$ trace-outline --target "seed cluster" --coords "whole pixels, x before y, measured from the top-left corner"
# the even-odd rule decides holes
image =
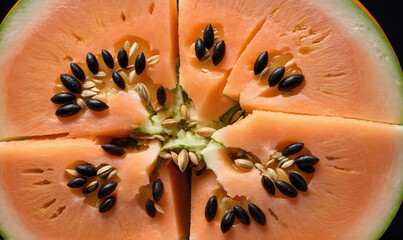
[[[270,67],[267,67],[269,59],[269,55],[267,50],[259,55],[255,61],[254,68],[254,75],[259,75],[259,79],[265,79],[269,74],[268,83],[269,87],[275,87],[278,83],[278,91],[290,91],[296,88],[302,84],[305,77],[300,74],[295,74],[287,77],[283,79],[285,72],[285,67],[279,67],[273,70],[269,76],[270,71]]]
[[[219,38],[214,36],[215,32],[211,24],[208,24],[205,29],[203,35],[203,40],[199,38],[196,41],[194,45],[195,49],[195,54],[199,61],[203,62],[203,63],[207,62],[211,59],[214,65],[215,66],[216,66],[221,62],[224,57],[226,49],[226,45],[224,40],[219,41],[218,42]],[[211,53],[211,50],[214,45],[213,51]]]
[[[56,116],[61,117],[69,117],[79,113],[83,109],[88,109],[94,111],[106,111],[109,107],[105,102],[93,98],[101,92],[99,88],[105,84],[104,80],[98,79],[105,77],[106,73],[100,70],[98,59],[93,53],[88,53],[86,57],[86,64],[93,76],[86,76],[82,68],[76,63],[70,63],[70,68],[73,75],[67,74],[61,74],[60,79],[63,86],[72,93],[63,92],[55,95],[50,100],[56,104],[64,104],[56,110]],[[132,45],[127,40],[123,46],[119,51],[116,60],[119,65],[117,70],[112,72],[112,79],[118,90],[126,90],[126,82],[132,83],[134,79],[135,75],[139,75],[144,72],[147,65],[152,65],[159,62],[159,55],[152,56],[147,60],[143,52],[138,53],[134,64],[130,66],[129,57],[133,56],[138,49],[138,45],[136,42]],[[115,61],[111,53],[103,49],[101,53],[103,61],[108,68],[112,70],[115,66]],[[158,102],[162,105],[163,96],[160,90]],[[128,77],[122,69],[131,71]]]
[[[73,188],[82,188],[82,193],[86,195],[95,192],[99,188],[97,195],[98,200],[97,205],[100,213],[104,213],[110,210],[114,205],[116,201],[116,196],[110,196],[115,190],[118,184],[115,180],[116,178],[117,170],[113,166],[109,165],[101,165],[96,168],[92,165],[87,163],[88,164],[81,164],[76,166],[75,169],[66,169],[66,174],[67,172],[70,177],[74,177],[67,184],[68,187]]]
[[[248,214],[249,213],[252,218],[259,224],[263,226],[266,225],[266,220],[265,216],[263,212],[259,207],[252,203],[248,203],[248,212],[245,209],[238,205],[234,205],[232,210],[230,208],[228,202],[229,197],[224,197],[222,200],[222,206],[226,212],[221,221],[220,227],[223,234],[224,233],[228,232],[232,227],[236,218],[242,223],[246,225],[250,225],[250,218]],[[205,209],[205,217],[208,222],[211,222],[215,217],[217,213],[218,207],[217,197],[214,195],[209,198],[206,204]]]
[[[308,173],[313,173],[315,170],[313,166],[319,162],[318,158],[312,155],[301,155],[292,160],[289,157],[300,152],[304,148],[304,144],[296,142],[286,146],[282,152],[275,151],[269,156],[269,160],[263,165],[257,157],[241,149],[234,152],[230,152],[230,158],[233,159],[233,167],[240,171],[251,171],[254,167],[259,170],[262,175],[261,182],[262,186],[269,194],[274,195],[277,189],[286,196],[294,199],[298,194],[296,190],[306,192],[308,188],[305,180],[297,171],[287,171],[285,170],[295,165],[302,171]],[[288,178],[290,183],[278,179],[278,175]],[[277,163],[277,167],[276,170],[272,167]]]

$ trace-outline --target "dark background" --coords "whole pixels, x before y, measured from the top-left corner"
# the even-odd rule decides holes
[[[403,61],[403,2],[398,0],[361,0],[361,3],[366,7],[379,23],[388,37],[400,61]],[[381,239],[384,240],[403,240],[403,207],[401,207],[398,213],[390,226]],[[0,19],[3,19],[9,10],[17,1],[15,0],[1,0],[0,7]],[[338,1],[336,0],[328,0],[331,1]]]

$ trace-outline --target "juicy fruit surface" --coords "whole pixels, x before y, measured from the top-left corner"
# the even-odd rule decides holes
[[[153,218],[148,217],[144,209],[137,202],[141,187],[149,183],[149,177],[154,168],[160,149],[160,144],[155,141],[149,144],[148,150],[128,154],[123,158],[113,157],[105,153],[100,146],[89,140],[71,139],[32,141],[0,143],[1,167],[0,171],[1,185],[1,214],[2,224],[13,239],[135,239],[178,239],[186,234],[186,225],[181,225],[186,217],[183,200],[186,199],[186,177],[177,174],[173,166],[163,166],[158,171],[159,177],[163,182],[166,190],[158,203],[164,210],[165,214],[157,215]],[[118,181],[116,192],[116,203],[110,211],[100,215],[97,207],[91,205],[96,197],[90,194],[86,195],[81,194],[81,189],[77,190],[70,188],[66,185],[71,178],[64,169],[74,169],[74,163],[83,163],[83,159],[88,163],[97,166],[101,164],[110,164],[118,170],[115,181]],[[19,151],[23,147],[25,151]],[[178,192],[174,188],[182,190]]]
[[[401,89],[403,75],[397,60],[381,31],[356,1],[298,0],[231,1],[195,0],[179,1],[179,13],[173,0],[141,1],[72,1],[26,0],[19,4],[3,25],[0,36],[0,86],[3,90],[0,123],[0,139],[35,136],[35,140],[0,143],[0,219],[0,223],[11,239],[104,239],[267,239],[319,239],[325,237],[331,239],[368,239],[381,232],[401,200],[403,131],[400,126],[339,118],[348,117],[390,123],[401,123],[403,96]],[[109,204],[100,204],[90,182],[81,187],[83,179],[73,179],[70,172],[76,165],[86,163],[99,168],[109,163],[117,171]],[[60,111],[61,102],[52,96],[69,90],[79,97],[99,100],[90,102],[76,114]],[[213,217],[205,217],[205,204],[214,194],[218,199],[218,209]],[[303,144],[297,153],[288,155],[282,150],[291,143]],[[268,62],[254,70],[256,58],[267,50]],[[95,81],[96,96],[84,97],[79,88],[87,90]],[[99,62],[100,73],[88,61],[88,52],[93,53]],[[86,79],[69,69],[72,62],[83,68]],[[60,74],[74,75],[78,80],[65,84]],[[101,55],[102,48],[110,52],[114,66]],[[163,183],[164,191],[155,193],[154,186],[157,179]],[[175,69],[178,49],[179,40],[180,69]],[[274,111],[322,116],[293,115],[269,112]],[[126,141],[131,146],[123,149],[120,143]],[[135,54],[131,55],[131,49],[138,43]],[[192,181],[190,199],[188,181]],[[176,29],[179,14],[179,35]],[[145,63],[138,64],[139,55]],[[95,141],[75,138],[84,137]]]
[[[121,102],[121,106],[114,104],[107,112],[97,113],[86,111],[80,118],[58,119],[55,114],[57,106],[49,101],[54,94],[55,82],[60,74],[70,72],[69,62],[85,63],[85,58],[88,51],[100,56],[101,49],[107,49],[115,58],[114,45],[131,37],[137,37],[150,42],[153,49],[158,49],[160,57],[159,63],[146,68],[142,75],[148,76],[154,83],[171,89],[175,87],[176,81],[176,72],[175,68],[177,55],[176,34],[176,1],[136,1],[129,4],[124,1],[78,1],[46,1],[42,0],[39,4],[43,6],[40,16],[36,15],[22,26],[17,20],[5,25],[3,31],[9,31],[9,35],[2,35],[0,42],[4,45],[1,50],[3,57],[0,63],[0,85],[3,90],[2,99],[3,104],[1,108],[2,115],[0,133],[0,139],[11,138],[15,137],[69,133],[73,136],[78,137],[109,134],[104,131],[105,127],[114,132],[124,132],[144,124],[144,113],[141,109],[141,104],[135,93],[117,95],[109,97],[109,102]],[[17,10],[24,11],[26,15],[30,15],[36,10],[23,5],[20,9],[16,8],[15,12],[18,16]],[[17,39],[12,43],[8,42],[8,38]],[[87,129],[86,133],[76,129]],[[16,32],[10,28],[21,29]],[[158,31],[147,26],[154,26]],[[34,3],[25,3],[30,6]]]
[[[202,153],[209,167],[216,173],[218,181],[230,196],[245,196],[263,209],[268,219],[268,228],[248,229],[247,235],[257,239],[267,238],[280,239],[319,239],[325,234],[328,239],[368,239],[378,232],[380,224],[390,221],[384,210],[401,202],[395,197],[401,195],[403,153],[401,147],[403,132],[403,127],[336,118],[302,116],[256,111],[243,121],[217,131],[212,137],[227,147],[237,147],[253,153],[265,164],[272,150],[282,151],[280,147],[282,142],[303,142],[312,154],[321,160],[315,167],[315,173],[302,175],[308,180],[308,192],[298,192],[298,197],[294,199],[284,199],[284,195],[277,190],[274,196],[265,192],[261,184],[261,175],[256,168],[246,173],[235,170],[225,148],[206,150]],[[236,227],[232,231],[231,239],[243,239]],[[203,232],[204,228],[210,228],[206,221],[197,231]],[[223,236],[217,227],[214,234],[219,239]],[[294,166],[286,170],[299,171]],[[288,177],[280,180],[289,181]]]

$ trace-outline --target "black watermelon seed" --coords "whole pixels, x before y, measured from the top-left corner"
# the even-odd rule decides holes
[[[303,155],[298,157],[294,160],[297,166],[301,167],[312,166],[319,162],[319,159],[317,157],[310,155]]]
[[[195,51],[196,57],[200,60],[204,57],[205,53],[205,45],[203,41],[199,38],[198,38],[195,43]]]
[[[295,154],[299,152],[303,149],[304,145],[303,143],[293,143],[284,148],[283,152],[282,150],[282,155],[287,157],[291,155]]]
[[[87,99],[85,102],[86,106],[90,109],[94,111],[103,111],[109,108],[109,106],[107,104],[100,100],[96,99]]]
[[[107,183],[100,188],[97,195],[98,195],[98,198],[102,198],[107,196],[112,193],[115,189],[118,183],[116,182],[111,182]]]
[[[212,221],[214,218],[217,212],[217,207],[218,207],[217,203],[217,199],[215,195],[211,197],[210,197],[205,207],[205,217],[208,222]]]
[[[75,100],[76,98],[76,96],[74,94],[70,93],[59,93],[55,95],[51,98],[51,100],[52,102],[58,104],[62,104],[71,102]]]
[[[291,185],[286,182],[278,180],[279,181],[275,181],[275,184],[280,191],[281,192],[285,195],[291,198],[293,198],[297,197],[298,193],[297,192]]]
[[[121,48],[118,53],[118,61],[121,68],[126,68],[128,65],[128,56],[126,50],[123,48]]]
[[[146,60],[145,56],[143,52],[142,52],[138,54],[136,58],[135,65],[135,70],[137,75],[140,75],[144,70],[146,66]]]
[[[268,57],[269,59],[268,52],[266,51],[262,53],[261,53],[256,60],[254,66],[254,74],[257,75],[263,71],[266,67],[268,63]]]
[[[126,85],[124,80],[122,76],[121,78],[121,75],[115,71],[112,74],[112,78],[115,83],[119,88],[124,89],[125,89],[125,87]]]
[[[112,56],[108,51],[104,50],[102,50],[102,56],[104,61],[108,68],[113,69],[114,67],[114,61]]]
[[[266,224],[266,219],[264,214],[261,209],[254,204],[250,203],[249,202],[248,207],[249,212],[254,220],[259,224],[263,226]]]
[[[146,206],[145,206],[147,214],[151,217],[154,217],[156,213],[156,209],[154,204],[151,199],[148,199],[146,203]]]
[[[203,36],[204,44],[207,49],[209,49],[213,46],[214,42],[214,32],[213,28],[211,24],[208,24],[205,29],[204,32]]]
[[[100,146],[104,149],[103,150],[110,154],[114,156],[121,156],[125,154],[126,153],[124,149],[121,147],[117,145],[113,144],[104,144]]]
[[[63,105],[56,110],[55,114],[59,117],[69,117],[74,115],[78,113],[81,109],[81,107],[79,105],[71,103]]]
[[[81,164],[75,167],[76,171],[82,175],[89,177],[92,177],[97,175],[97,169],[91,165],[89,164]]]
[[[153,183],[152,190],[152,194],[155,201],[158,202],[161,198],[163,194],[164,190],[164,186],[161,180],[159,179],[158,179]]]
[[[315,172],[315,168],[311,166],[298,166],[298,168],[302,171],[306,173],[313,173]]]
[[[213,64],[216,66],[221,62],[224,57],[226,49],[226,46],[224,40],[223,40],[219,42],[215,45],[213,52],[212,57]]]
[[[64,86],[70,91],[74,93],[81,93],[82,90],[80,82],[74,77],[70,75],[66,74],[62,74],[61,73],[60,78]]]
[[[279,83],[278,88],[281,91],[289,91],[297,87],[302,84],[303,80],[304,80],[304,76],[302,75],[297,74],[288,77],[284,79]]]
[[[221,224],[221,229],[222,233],[224,233],[228,232],[231,228],[233,224],[235,219],[235,215],[233,211],[230,211],[226,213],[222,219]]]
[[[301,192],[306,192],[307,190],[307,184],[303,177],[298,174],[299,173],[294,172],[290,172],[288,173],[291,184],[298,190],[303,191]]]
[[[285,73],[285,67],[278,67],[280,68],[276,68],[270,75],[268,81],[269,87],[273,87],[277,85],[280,82],[283,77]]]
[[[203,167],[203,168],[199,170],[196,172],[196,176],[200,176],[201,175],[206,171],[206,167]]]
[[[95,56],[91,53],[88,53],[86,57],[86,62],[88,67],[90,71],[94,74],[98,73],[99,69],[99,65],[97,60]]]
[[[245,210],[241,207],[236,205],[234,205],[234,211],[235,215],[238,219],[241,222],[246,225],[248,225],[250,224],[250,220],[249,216]]]
[[[267,192],[273,195],[275,194],[275,188],[274,184],[270,179],[263,175],[262,174],[261,183],[262,185]]]
[[[85,74],[81,67],[78,64],[74,63],[70,63],[70,67],[73,74],[76,78],[82,81],[86,80],[85,79]]]
[[[67,183],[67,186],[71,188],[79,188],[85,185],[87,181],[87,179],[83,177],[77,177],[71,180]]]
[[[111,196],[113,197],[110,197],[104,200],[101,204],[99,208],[99,211],[100,213],[104,213],[110,210],[114,205],[116,201],[116,197],[115,196]]]
[[[163,86],[160,86],[157,91],[157,99],[158,103],[162,106],[165,104],[166,100],[166,94],[165,90]]]
[[[129,137],[124,137],[122,138],[114,138],[108,143],[113,144],[123,147],[136,147],[138,142],[137,139],[136,139]]]

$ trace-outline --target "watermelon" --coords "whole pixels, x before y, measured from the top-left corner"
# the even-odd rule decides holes
[[[375,20],[357,0],[328,1],[324,0],[246,0],[234,1],[192,0],[180,1],[166,0],[126,1],[20,0],[2,23],[0,29],[0,101],[0,231],[6,239],[311,239],[378,239],[390,223],[402,201],[403,171],[402,83],[403,75],[400,65],[385,35]]]

